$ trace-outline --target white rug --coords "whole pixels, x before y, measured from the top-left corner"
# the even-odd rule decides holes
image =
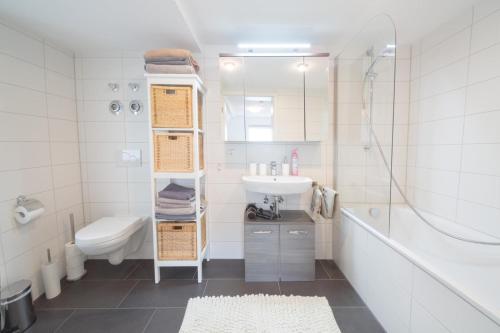
[[[334,318],[333,313],[325,297],[280,296],[258,295],[247,295],[232,297],[213,297],[193,298],[189,300],[181,328],[179,333],[227,333],[231,332],[288,333],[318,332],[325,333],[340,333],[340,330]]]

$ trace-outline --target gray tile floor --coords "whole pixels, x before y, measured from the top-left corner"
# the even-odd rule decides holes
[[[204,280],[201,284],[197,283],[196,269],[192,268],[170,268],[161,270],[162,280],[157,286],[153,281],[153,264],[151,260],[128,260],[117,266],[112,266],[107,261],[91,260],[86,262],[87,275],[80,281],[71,283],[63,282],[61,295],[51,300],[46,300],[43,295],[35,303],[38,319],[35,325],[27,332],[73,332],[93,332],[148,333],[159,332],[164,333],[177,332],[181,324],[188,298],[206,295],[238,295],[257,293],[313,296],[311,295],[325,296],[331,305],[336,319],[343,333],[375,333],[384,331],[352,287],[332,261],[316,261],[316,280],[311,282],[277,282],[245,283],[244,278],[244,262],[240,260],[213,260],[204,264]]]

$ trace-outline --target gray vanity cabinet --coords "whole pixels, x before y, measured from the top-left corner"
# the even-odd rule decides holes
[[[302,225],[280,225],[280,276],[282,281],[306,281],[314,279],[315,267],[315,254],[314,231],[314,225]]]
[[[245,225],[245,264],[246,280],[251,281],[274,281],[279,279],[279,271],[278,267],[279,263],[279,225],[268,225],[260,224],[258,225]]]
[[[254,221],[245,220],[245,242],[244,246],[245,264],[245,281],[309,281],[315,279],[315,234],[314,223],[304,211],[282,211],[283,218],[277,221],[258,220]]]

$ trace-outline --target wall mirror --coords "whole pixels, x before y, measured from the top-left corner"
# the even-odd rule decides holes
[[[324,139],[327,132],[328,116],[328,89],[329,63],[327,53],[313,56],[241,56],[221,55],[220,60],[222,107],[224,123],[224,133],[225,141],[239,142],[243,141],[252,142],[289,142],[320,141]]]

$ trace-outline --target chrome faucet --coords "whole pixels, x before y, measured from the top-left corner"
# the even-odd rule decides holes
[[[272,161],[270,164],[271,168],[271,176],[277,176],[277,165],[276,161]]]

